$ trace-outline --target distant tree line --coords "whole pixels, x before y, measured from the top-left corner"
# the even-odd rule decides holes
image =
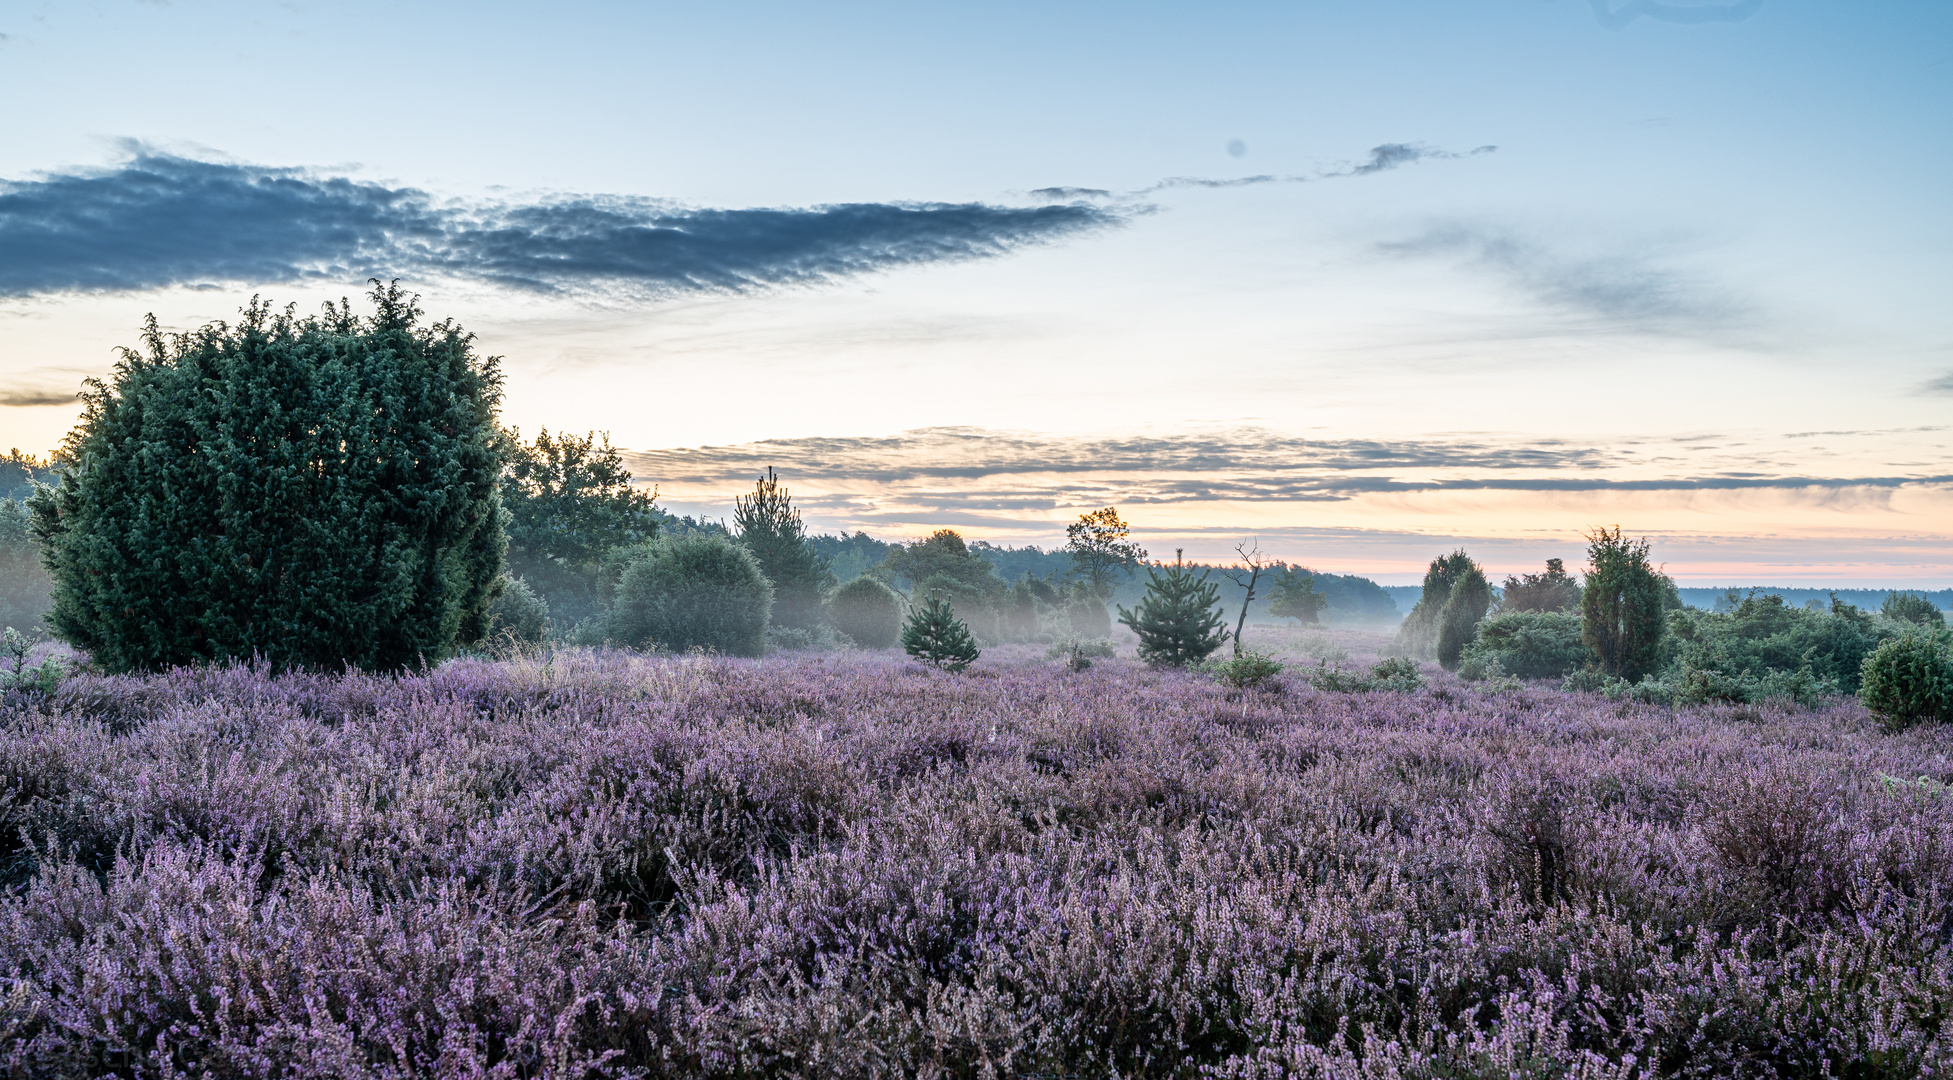
[[[1796,606],[1769,592],[1728,590],[1711,611],[1684,607],[1675,583],[1652,563],[1649,543],[1603,527],[1588,535],[1588,569],[1578,580],[1553,558],[1541,573],[1509,576],[1499,590],[1492,589],[1481,568],[1461,549],[1433,560],[1425,576],[1422,596],[1399,630],[1396,646],[1403,655],[1431,659],[1471,680],[1517,677],[1562,679],[1569,688],[1605,691],[1614,696],[1681,704],[1788,700],[1808,703],[1824,693],[1881,693],[1899,677],[1877,674],[1896,664],[1901,642],[1928,641],[1911,649],[1926,657],[1949,649],[1942,612],[1923,594],[1889,591],[1878,609],[1868,610],[1837,598]],[[1933,716],[1934,690],[1913,695],[1928,705],[1894,705],[1891,710]],[[1924,675],[1898,680],[1906,685],[1938,685]],[[1948,694],[1953,694],[1953,656],[1946,663]]]

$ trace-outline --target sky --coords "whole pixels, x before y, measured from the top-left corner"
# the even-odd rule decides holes
[[[1408,583],[1434,555],[1462,545],[1496,574],[1581,556],[1586,530],[1621,525],[1685,583],[1945,587],[1953,565],[1953,6],[1932,2],[1553,0],[1176,3],[242,3],[0,2],[0,444],[45,454],[76,420],[80,380],[105,376],[151,312],[169,330],[233,318],[254,295],[307,310],[394,276],[504,360],[504,420],[524,430],[606,431],[670,510],[721,517],[759,469],[777,467],[813,527],[900,539],[945,526],[994,543],[1054,545],[1079,512],[1115,504],[1155,555],[1223,556],[1242,540],[1308,566]]]

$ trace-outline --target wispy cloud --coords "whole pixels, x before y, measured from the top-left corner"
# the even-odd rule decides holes
[[[77,392],[74,388],[63,389],[54,387],[23,385],[19,386],[0,386],[0,406],[19,407],[30,407],[68,405],[76,404]]]
[[[1921,388],[1922,392],[1934,395],[1953,396],[1953,370],[1944,374],[1925,383]]]
[[[1722,292],[1662,264],[1654,249],[1629,247],[1599,256],[1566,255],[1511,229],[1481,222],[1450,222],[1433,225],[1410,239],[1379,244],[1380,251],[1400,257],[1454,256],[1497,275],[1538,302],[1633,329],[1658,332],[1700,331],[1729,325],[1744,314],[1744,305]]]
[[[1665,22],[1683,24],[1702,24],[1714,22],[1732,22],[1745,20],[1761,10],[1764,0],[1740,0],[1734,3],[1686,4],[1667,3],[1656,0],[1632,0],[1617,7],[1611,0],[1588,0],[1598,22],[1611,29],[1621,28],[1643,17]]]
[[[1209,178],[1186,176],[1169,177],[1132,194],[1143,195],[1162,190],[1181,188],[1229,188],[1279,183],[1305,183],[1327,179],[1371,175],[1426,160],[1448,160],[1496,152],[1497,146],[1484,145],[1463,153],[1404,143],[1387,143],[1372,148],[1366,160],[1340,169],[1321,171],[1313,175],[1267,174],[1230,178]],[[1081,190],[1077,189],[1044,189],[1049,190]]]
[[[320,172],[196,160],[139,149],[132,159],[115,168],[0,183],[0,296],[126,290],[210,282],[278,283],[314,278],[353,280],[370,275],[451,275],[540,292],[631,291],[652,294],[750,290],[756,287],[805,284],[898,267],[991,257],[1124,221],[1122,212],[1077,201],[1031,207],[968,203],[855,203],[796,208],[713,209],[628,196],[563,196],[522,203],[464,203]]]

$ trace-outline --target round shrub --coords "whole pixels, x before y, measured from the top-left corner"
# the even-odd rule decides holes
[[[505,577],[499,594],[489,607],[487,621],[487,638],[491,641],[504,638],[527,643],[539,643],[547,636],[549,627],[549,605],[522,577]]]
[[[1510,611],[1491,616],[1477,624],[1473,641],[1463,650],[1460,674],[1469,679],[1481,678],[1494,661],[1508,674],[1525,678],[1560,678],[1583,666],[1589,655],[1582,638],[1582,617],[1574,612],[1533,611]]]
[[[836,589],[827,603],[827,619],[836,629],[864,648],[882,649],[894,647],[902,627],[902,604],[896,593],[883,583],[868,577],[857,577]]]
[[[425,325],[413,297],[383,285],[372,293],[378,312],[364,319],[339,304],[303,320],[254,300],[237,325],[215,323],[186,334],[166,335],[151,318],[141,352],[127,350],[109,379],[84,396],[83,417],[63,445],[74,466],[29,501],[53,585],[49,627],[111,673],[257,657],[274,668],[396,670],[440,659],[459,644],[480,640],[506,544],[499,499],[498,362],[475,354],[471,336],[450,321]]]
[[[774,591],[753,556],[744,547],[718,536],[698,536],[654,542],[628,563],[620,576],[609,625],[611,640],[622,645],[678,651],[701,649],[740,656],[758,656],[764,652]]]
[[[1862,662],[1860,699],[1869,710],[1895,726],[1904,727],[1923,722],[1953,720],[1953,635],[1942,633],[1910,633],[1884,642]]]

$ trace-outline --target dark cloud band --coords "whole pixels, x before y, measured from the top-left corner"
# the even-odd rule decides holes
[[[1693,492],[1779,489],[1817,494],[1888,491],[1909,485],[1953,486],[1953,475],[1822,477],[1725,471],[1649,477],[1647,458],[1562,441],[1506,442],[1466,440],[1306,440],[1253,429],[1216,435],[1111,439],[1063,438],[969,428],[937,428],[878,438],[806,438],[726,446],[639,452],[626,455],[636,476],[663,483],[696,487],[737,486],[768,465],[792,462],[796,479],[837,491],[902,490],[905,498],[968,511],[1042,511],[1074,504],[1083,498],[1141,504],[1236,500],[1341,501],[1368,495],[1477,491],[1564,493]]]
[[[782,209],[697,209],[649,199],[604,196],[556,198],[523,204],[462,204],[438,200],[426,193],[298,170],[200,161],[143,151],[117,169],[0,183],[0,296],[127,290],[206,282],[278,283],[317,278],[354,282],[366,276],[446,274],[542,292],[612,290],[664,293],[735,290],[809,283],[902,266],[990,257],[1123,221],[1120,212],[1079,202],[1025,208],[973,203],[858,203]]]

